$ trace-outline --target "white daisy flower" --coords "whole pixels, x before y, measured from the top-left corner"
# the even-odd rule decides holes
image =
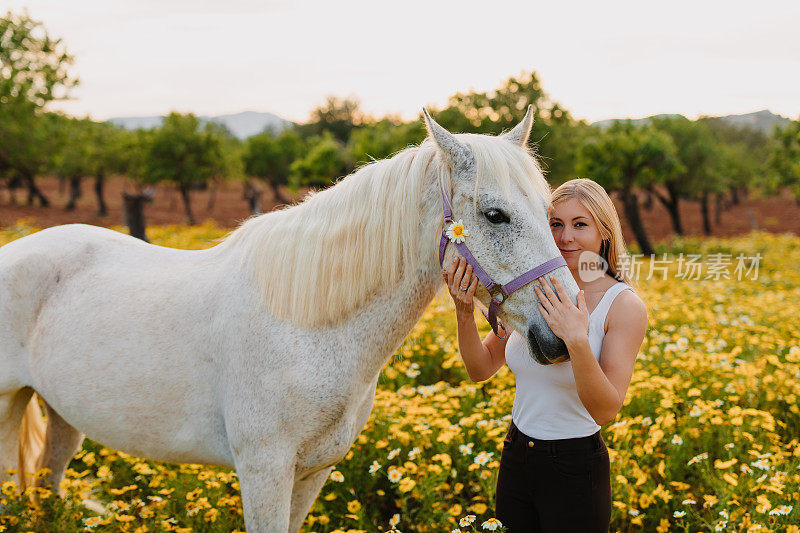
[[[454,243],[460,243],[465,241],[465,237],[471,236],[470,235],[469,231],[465,228],[461,219],[460,218],[457,222],[453,222],[447,230],[446,233],[447,237]]]
[[[493,452],[488,453],[483,450],[476,455],[474,459],[474,463],[482,466],[489,462],[493,455]]]
[[[381,467],[381,466],[376,459],[372,464],[369,469],[369,474],[373,474],[378,471]]]
[[[465,517],[461,518],[459,522],[459,526],[464,527],[470,526],[474,521],[475,521],[476,517],[475,515],[466,515]]]
[[[395,483],[399,482],[402,478],[402,472],[399,470],[395,468],[390,467],[390,469],[387,475],[388,478],[391,482]]]
[[[497,528],[502,526],[501,522],[495,518],[489,518],[487,521],[483,522],[481,527],[486,530],[493,531],[497,530]]]

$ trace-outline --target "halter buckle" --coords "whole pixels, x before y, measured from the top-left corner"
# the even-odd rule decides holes
[[[489,291],[491,299],[495,301],[498,306],[503,304],[506,298],[506,296],[502,289],[502,287],[498,285],[494,285]]]

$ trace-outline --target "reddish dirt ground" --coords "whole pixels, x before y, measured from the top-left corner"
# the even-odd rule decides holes
[[[65,211],[68,191],[65,183],[61,190],[55,177],[43,177],[36,182],[53,205],[48,208],[24,206],[28,193],[21,189],[17,190],[17,205],[11,204],[8,190],[0,190],[0,227],[9,225],[23,218],[31,219],[34,225],[41,227],[77,222],[106,226],[123,225],[122,190],[134,192],[133,186],[125,178],[117,177],[107,180],[105,195],[109,215],[101,218],[96,215],[96,200],[93,189],[93,180],[87,179],[83,185],[83,196],[78,200],[76,210]],[[730,236],[750,232],[752,219],[758,229],[772,232],[800,234],[800,208],[786,190],[780,196],[769,198],[750,197],[722,212],[720,224],[714,224],[714,209],[712,205],[712,236]],[[228,183],[222,185],[217,192],[213,207],[209,209],[210,191],[192,192],[193,210],[198,223],[211,218],[223,227],[234,227],[249,216],[247,203],[243,197],[242,183]],[[148,225],[185,223],[186,219],[180,195],[174,188],[162,187],[157,190],[152,204],[146,205],[145,214]],[[650,209],[641,208],[644,224],[652,241],[657,242],[672,235],[672,228],[667,211],[655,200]],[[702,235],[702,222],[699,202],[683,201],[681,211],[684,229],[687,235]],[[266,187],[261,201],[265,212],[280,206]],[[623,217],[623,231],[627,241],[632,244],[633,236]],[[285,196],[297,200],[301,199],[304,192],[293,196],[287,191],[283,191]],[[615,200],[618,212],[622,213],[621,204]]]

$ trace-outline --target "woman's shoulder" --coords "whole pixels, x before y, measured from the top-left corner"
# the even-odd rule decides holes
[[[622,290],[614,299],[609,309],[607,319],[607,329],[614,324],[618,323],[629,327],[633,324],[642,324],[646,326],[647,318],[647,311],[644,302],[630,285],[626,284],[626,288]],[[624,290],[628,288],[632,290]]]

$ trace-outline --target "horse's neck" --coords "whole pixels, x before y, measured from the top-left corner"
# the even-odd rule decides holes
[[[391,355],[399,346],[420,318],[441,285],[442,279],[436,247],[439,242],[434,239],[436,230],[442,217],[441,196],[437,180],[427,176],[423,189],[420,221],[417,228],[419,234],[416,240],[418,248],[415,253],[421,259],[415,268],[403,268],[405,265],[398,265],[404,272],[400,282],[394,289],[378,296],[373,299],[353,316],[353,325],[363,338],[362,349],[358,351],[367,359],[364,363],[372,369],[376,375]]]

